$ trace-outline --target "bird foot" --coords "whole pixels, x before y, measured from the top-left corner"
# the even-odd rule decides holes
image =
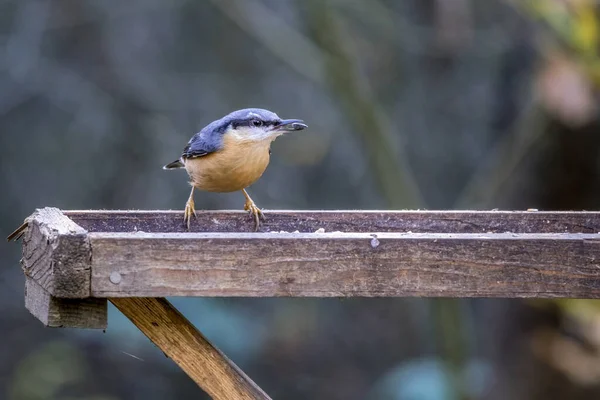
[[[188,232],[190,229],[190,224],[192,216],[197,219],[197,216],[193,199],[189,199],[186,203],[185,209],[184,212],[184,222],[187,226]]]
[[[257,232],[260,225],[260,220],[265,220],[264,214],[263,213],[250,198],[247,198],[247,199],[244,206],[244,210],[249,212],[253,217],[255,222],[255,227],[254,231]]]

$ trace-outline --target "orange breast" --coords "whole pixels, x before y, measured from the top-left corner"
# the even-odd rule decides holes
[[[241,190],[251,185],[262,176],[269,162],[269,149],[271,140],[257,142],[251,141],[242,141],[230,136],[226,135],[224,139],[224,145],[222,150],[205,156],[186,160],[185,167],[190,177],[192,185],[199,189],[212,192],[231,192]]]

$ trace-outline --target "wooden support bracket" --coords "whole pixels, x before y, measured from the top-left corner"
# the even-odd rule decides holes
[[[25,290],[25,307],[39,320],[47,327],[58,327],[96,329],[106,329],[107,325],[107,303],[106,299],[98,298],[76,299],[64,298],[60,298],[52,296],[32,278],[26,277]]]

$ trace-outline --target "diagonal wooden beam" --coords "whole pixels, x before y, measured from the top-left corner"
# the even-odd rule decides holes
[[[260,388],[220,351],[209,342],[183,315],[164,298],[114,298],[109,300],[126,316],[156,345],[179,366],[205,391],[215,400],[238,400],[271,399]]]

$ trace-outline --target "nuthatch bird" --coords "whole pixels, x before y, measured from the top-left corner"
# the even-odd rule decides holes
[[[164,166],[163,169],[185,168],[189,176],[192,189],[184,210],[184,222],[189,230],[191,217],[196,215],[193,196],[195,189],[221,193],[242,191],[246,199],[244,207],[254,218],[256,231],[259,226],[259,219],[264,219],[264,215],[245,190],[260,178],[268,166],[271,152],[270,145],[279,136],[287,132],[301,130],[307,127],[302,120],[294,119],[282,120],[276,113],[262,109],[250,108],[235,111],[218,120],[212,122],[191,138],[179,159]]]

